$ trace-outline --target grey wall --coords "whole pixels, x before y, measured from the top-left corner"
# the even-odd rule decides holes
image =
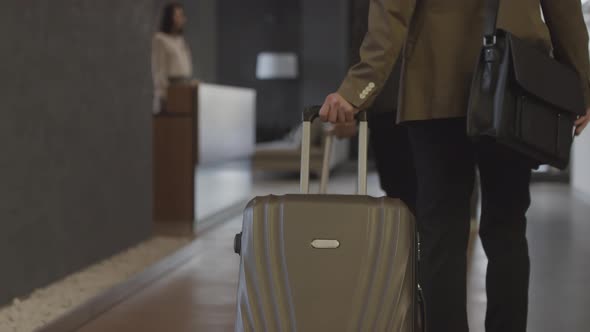
[[[0,56],[0,108],[2,116],[0,123],[0,251],[0,304],[132,245],[149,236],[151,231],[151,84],[149,68],[150,40],[153,29],[154,0],[121,1],[69,0],[54,1],[38,0],[4,0],[0,6],[0,36],[3,46]]]
[[[354,40],[355,35],[350,25],[356,23],[352,7],[352,0],[345,1],[341,0],[324,0],[320,1],[308,0],[301,0],[303,11],[303,27],[302,31],[303,47],[303,54],[302,67],[303,71],[302,84],[302,99],[304,105],[311,105],[322,104],[326,96],[338,89],[351,64],[351,59],[354,55],[353,48],[359,49]],[[352,138],[351,151],[353,156],[357,149],[356,139]]]
[[[303,72],[302,83],[302,98],[305,105],[321,104],[329,93],[336,91],[343,79],[349,67],[349,48],[351,43],[350,30],[350,9],[349,1],[337,0],[301,0],[302,4],[303,26],[302,33],[303,47],[302,68]]]
[[[257,89],[257,140],[262,141],[274,138],[299,123],[301,104],[300,93],[301,83],[300,79],[259,81],[255,78],[257,53],[264,51],[301,53],[301,9],[299,0],[283,0],[279,1],[259,0],[244,1],[240,0],[218,0],[218,60],[217,64],[218,80],[221,84],[234,85]]]
[[[254,88],[258,91],[257,120],[257,140],[262,141],[275,139],[291,128],[299,124],[301,111],[304,105],[308,105],[321,103],[327,94],[337,89],[349,66],[349,1],[337,0],[288,0],[280,1],[258,0],[245,2],[237,0],[218,0],[218,79],[220,83]],[[255,77],[256,56],[260,51],[294,52],[300,56],[300,80],[257,81]]]
[[[217,81],[217,55],[218,41],[217,28],[217,0],[198,0],[186,1],[186,11],[190,18],[187,28],[186,37],[191,47],[193,54],[195,77],[203,81],[214,83]]]
[[[359,50],[368,28],[368,16],[370,0],[351,0],[350,5],[350,32],[351,32],[349,48],[349,60],[350,65],[353,65],[360,61],[360,57]]]

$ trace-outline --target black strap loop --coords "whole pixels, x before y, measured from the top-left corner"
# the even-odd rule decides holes
[[[495,45],[496,37],[497,23],[497,19],[499,8],[500,0],[485,0],[484,25],[484,35],[483,40],[484,46],[491,46]]]

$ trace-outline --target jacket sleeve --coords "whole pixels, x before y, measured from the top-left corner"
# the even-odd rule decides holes
[[[587,107],[590,107],[590,62],[588,46],[588,32],[583,16],[581,4],[579,0],[541,0],[541,3],[545,20],[550,32],[554,51],[554,55],[556,59],[573,67],[578,73],[582,80],[582,87]]]
[[[368,109],[383,87],[392,70],[393,66],[399,55],[406,38],[411,18],[414,12],[416,0],[371,0],[368,21],[368,29],[360,49],[360,62],[353,66],[348,72],[338,91],[342,97],[359,109]]]

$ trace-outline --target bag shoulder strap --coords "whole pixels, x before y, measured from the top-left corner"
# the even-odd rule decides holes
[[[499,4],[500,0],[485,0],[484,25],[484,43],[489,45],[495,43],[495,39],[497,27],[497,19],[499,8]]]

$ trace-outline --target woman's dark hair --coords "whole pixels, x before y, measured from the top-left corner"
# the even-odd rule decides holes
[[[174,23],[174,13],[177,8],[183,8],[183,5],[178,2],[171,2],[166,5],[163,10],[162,15],[160,29],[161,32],[169,34],[173,33]]]

